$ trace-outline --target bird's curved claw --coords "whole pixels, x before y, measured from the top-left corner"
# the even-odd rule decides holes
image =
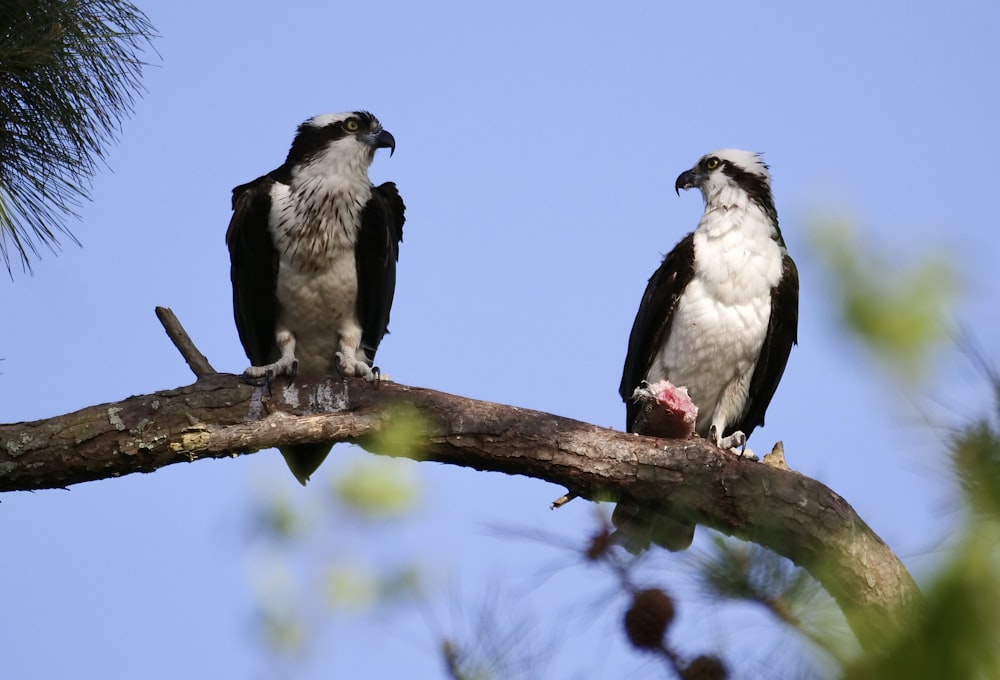
[[[257,377],[249,375],[246,371],[239,375],[239,379],[246,384],[256,387],[260,387],[266,384],[266,376]]]
[[[370,381],[373,382],[376,388],[380,385],[381,379],[381,369],[377,366],[373,366],[371,369],[371,376]]]
[[[240,379],[247,384],[256,387],[262,387],[266,386],[268,391],[268,397],[272,396],[271,386],[274,378],[274,370],[269,368],[265,373],[259,376],[255,376],[250,374],[248,369],[241,374]]]
[[[722,450],[731,452],[740,457],[744,457],[753,460],[758,459],[752,451],[748,452],[747,447],[747,436],[743,431],[738,430],[725,437],[720,437],[719,432],[717,427],[713,425],[710,429],[708,439],[713,445]]]
[[[340,378],[345,378],[346,376],[344,369],[344,361],[343,356],[341,352],[336,352],[334,356],[334,366],[337,373]]]
[[[240,375],[240,378],[243,382],[252,386],[260,387],[265,385],[269,386],[274,377],[274,373],[272,369],[269,369],[264,373],[258,376],[252,375],[248,369]]]

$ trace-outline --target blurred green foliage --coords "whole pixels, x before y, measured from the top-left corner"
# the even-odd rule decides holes
[[[701,562],[699,572],[700,581],[705,591],[714,597],[725,599],[754,601],[764,604],[768,610],[783,622],[796,625],[800,619],[795,612],[796,603],[812,597],[820,587],[803,569],[795,566],[788,560],[761,546],[731,539],[718,535],[713,535],[713,549]]]
[[[906,263],[893,256],[872,251],[871,241],[859,238],[852,220],[816,220],[809,231],[813,247],[820,262],[827,268],[832,301],[839,310],[845,329],[857,337],[893,372],[908,382],[915,383],[926,377],[930,350],[949,337],[949,329],[953,319],[949,316],[959,289],[957,275],[950,259],[939,253],[927,253],[917,261]]]
[[[345,609],[355,613],[364,613],[382,604],[414,599],[423,592],[423,581],[421,569],[415,564],[401,564],[390,570],[379,570],[367,564],[331,564],[325,575],[325,589],[326,601],[331,608]]]
[[[266,648],[281,657],[292,657],[302,654],[308,643],[306,625],[307,619],[300,610],[295,594],[296,590],[295,577],[288,565],[274,560],[270,560],[265,563],[259,562],[254,564],[252,583],[254,589],[258,596],[255,620],[256,632],[264,642]]]
[[[366,442],[366,448],[392,456],[399,456],[414,459],[420,459],[420,448],[419,443],[425,439],[424,434],[427,428],[426,417],[410,404],[397,404],[386,412],[386,424],[370,441]]]
[[[413,461],[366,456],[345,462],[336,458],[337,448],[309,487],[314,492],[303,494],[290,478],[262,485],[251,519],[248,567],[252,586],[257,596],[252,628],[271,658],[286,664],[306,663],[311,650],[325,638],[331,616],[336,613],[352,616],[364,616],[387,607],[409,606],[424,590],[423,570],[416,556],[388,557],[378,549],[399,524],[412,520],[420,504],[419,482]],[[282,667],[274,674],[282,678],[290,671]]]
[[[923,615],[904,636],[878,641],[881,651],[863,656],[848,667],[844,677],[851,680],[883,679],[936,680],[943,678],[986,679],[1000,678],[1000,382],[995,371],[990,371],[989,378],[995,401],[989,405],[990,413],[969,423],[955,432],[952,441],[952,458],[957,476],[968,504],[968,514],[940,574],[924,587],[927,606]]]
[[[1000,518],[1000,427],[1000,377],[993,375],[991,379],[995,387],[996,411],[992,418],[984,417],[975,420],[953,434],[952,441],[952,459],[960,482],[967,495],[973,511],[977,513],[979,519]]]
[[[333,494],[335,499],[346,508],[364,517],[371,518],[402,516],[413,510],[419,502],[419,488],[414,467],[411,461],[379,458],[353,461],[333,479]]]

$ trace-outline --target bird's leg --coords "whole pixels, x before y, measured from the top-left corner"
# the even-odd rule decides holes
[[[710,428],[708,437],[708,441],[717,447],[719,444],[719,432],[718,427],[713,423]]]
[[[363,378],[367,382],[373,382],[377,379],[377,375],[369,365],[362,361],[360,361],[355,364],[355,374]]]
[[[298,362],[294,355],[295,345],[295,338],[290,332],[283,330],[278,332],[276,340],[281,352],[279,359],[273,363],[261,366],[250,366],[243,373],[243,381],[253,385],[260,386],[265,384],[269,386],[274,377],[287,374],[291,379],[297,374]]]
[[[758,460],[757,456],[753,452],[748,450],[746,445],[747,438],[744,432],[738,430],[725,437],[719,437],[720,428],[714,424],[710,428],[708,439],[714,445],[723,450],[733,452],[738,456],[747,458],[751,460]]]
[[[258,376],[250,374],[250,368],[256,368],[251,366],[251,367],[245,370],[240,379],[247,384],[258,387],[267,385],[269,395],[270,397],[270,386],[274,376],[273,370],[266,370],[263,375]]]
[[[741,431],[738,430],[727,436],[720,438],[717,443],[717,446],[725,450],[729,450],[740,449],[741,454],[745,451],[747,438],[745,434]]]
[[[366,360],[365,350],[361,346],[361,333],[359,328],[352,328],[341,333],[339,344],[339,350],[335,353],[334,360],[335,366],[341,377],[351,377],[356,376],[364,378],[367,382],[373,382],[378,379],[378,374],[369,365]]]

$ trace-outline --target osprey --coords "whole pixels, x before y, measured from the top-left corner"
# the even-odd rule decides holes
[[[704,197],[705,209],[698,226],[670,252],[648,282],[632,329],[619,392],[626,404],[626,429],[637,432],[638,407],[632,393],[643,384],[665,380],[686,388],[698,411],[694,430],[722,448],[744,447],[754,428],[764,424],[764,415],[784,371],[792,345],[797,341],[798,301],[798,273],[782,238],[772,194],[769,169],[757,153],[726,148],[706,155],[691,169],[680,174],[675,183],[675,191],[697,187]]]
[[[395,149],[395,139],[370,112],[357,112],[318,115],[300,124],[283,166],[233,190],[233,215],[225,238],[230,252],[235,320],[241,342],[252,365],[243,374],[248,383],[265,384],[277,375],[323,377],[336,370],[343,376],[360,376],[371,382],[380,375],[372,361],[387,328],[394,293],[398,252],[404,220],[404,204],[393,182],[373,186],[367,174],[378,148]],[[296,478],[304,485],[328,454],[331,444],[285,446],[280,450]]]
[[[655,418],[646,418],[649,403],[641,403],[651,390],[676,389],[677,394],[653,395],[657,402],[669,403],[672,397],[693,401],[698,415],[680,405],[677,413],[693,417],[695,431],[722,448],[744,447],[754,428],[764,423],[764,415],[783,373],[792,346],[797,340],[798,300],[798,273],[782,239],[772,194],[769,169],[757,153],[726,148],[706,155],[691,169],[679,174],[674,190],[699,188],[706,206],[698,226],[674,247],[648,282],[632,328],[619,392],[626,405],[626,431],[665,437]],[[691,544],[695,526],[666,502],[657,517],[651,517],[627,500],[619,503],[612,518],[630,548],[641,547],[643,535],[672,550],[682,550]]]

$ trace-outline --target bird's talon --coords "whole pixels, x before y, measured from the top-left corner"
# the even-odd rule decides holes
[[[260,387],[266,385],[266,380],[265,376],[252,376],[249,372],[245,371],[240,375],[241,382],[256,387]]]

